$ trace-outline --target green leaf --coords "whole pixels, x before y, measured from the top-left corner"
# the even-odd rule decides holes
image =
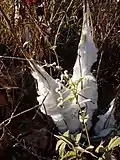
[[[101,157],[97,160],[103,160],[103,158]]]
[[[62,140],[58,140],[57,144],[56,145],[56,150],[58,150],[58,149],[62,143],[66,143]]]
[[[106,150],[101,143],[96,149],[95,152],[98,153],[102,153],[106,152]]]
[[[81,136],[83,134],[80,133],[76,135],[76,143],[78,144],[80,142]]]
[[[54,136],[59,139],[64,141],[65,143],[73,148],[74,148],[74,146],[70,141],[68,138],[70,137],[67,137],[55,135]]]
[[[108,149],[109,150],[113,150],[115,147],[120,146],[120,137],[116,136],[113,138],[112,138],[107,147]]]
[[[68,151],[65,155],[61,160],[65,159],[66,157],[68,159],[69,157],[69,160],[71,160],[75,158],[76,158],[76,154],[75,151]]]
[[[62,143],[59,148],[59,156],[62,158],[64,156],[65,152],[66,143]]]
[[[85,122],[84,123],[84,124],[88,121],[89,117],[89,115],[85,115],[86,116],[82,115],[82,117],[80,114],[79,118],[81,123]],[[84,110],[83,113],[84,114]]]
[[[68,138],[69,136],[69,131],[67,131],[62,135]]]
[[[54,51],[55,51],[56,47],[57,46],[51,46],[50,49]]]
[[[89,117],[88,113],[84,118],[84,123],[86,123],[88,121]]]

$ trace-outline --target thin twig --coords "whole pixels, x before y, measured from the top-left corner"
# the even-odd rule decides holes
[[[5,123],[9,121],[9,124],[11,119],[12,121],[12,119],[17,117],[21,115],[31,111],[43,105],[44,102],[48,94],[46,94],[46,95],[41,103],[41,104],[35,106],[21,112],[5,120],[1,123],[0,124],[0,129],[2,129],[4,125],[5,126],[7,125]],[[8,126],[8,123],[7,124]]]
[[[57,32],[55,36],[54,46],[56,46],[57,40],[57,38],[59,34],[60,29],[63,23],[64,17],[65,19],[66,14],[69,10],[71,6],[74,1],[75,0],[71,0],[71,1],[65,13],[62,18],[57,30]]]

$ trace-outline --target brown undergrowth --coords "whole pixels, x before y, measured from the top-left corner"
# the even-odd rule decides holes
[[[56,131],[53,121],[47,116],[42,114],[36,100],[37,93],[36,93],[34,80],[30,73],[29,67],[23,54],[24,52],[27,57],[32,58],[41,62],[42,65],[45,60],[49,63],[56,61],[58,65],[61,65],[63,69],[68,69],[72,74],[72,68],[76,58],[78,45],[80,37],[81,27],[83,14],[82,13],[82,1],[74,0],[61,1],[57,0],[53,0],[45,1],[44,10],[40,20],[36,14],[35,5],[30,7],[25,4],[22,4],[18,11],[19,18],[15,21],[15,3],[11,0],[8,1],[2,0],[0,4],[2,12],[0,12],[0,87],[0,137],[0,159],[11,159],[15,157],[18,159],[44,159],[45,155],[49,155],[46,157],[50,157],[54,156],[55,142],[56,141],[52,134]],[[93,70],[98,82],[98,87],[99,97],[98,101],[99,109],[99,113],[104,112],[106,104],[110,104],[109,103],[119,90],[120,76],[120,4],[117,0],[109,1],[95,0],[90,2],[91,15],[93,20],[94,40],[99,50],[98,57],[98,62],[93,66]],[[47,68],[49,73],[55,77],[59,75],[50,68]],[[118,97],[117,114],[120,110],[119,99]],[[117,150],[115,154],[118,154]]]

